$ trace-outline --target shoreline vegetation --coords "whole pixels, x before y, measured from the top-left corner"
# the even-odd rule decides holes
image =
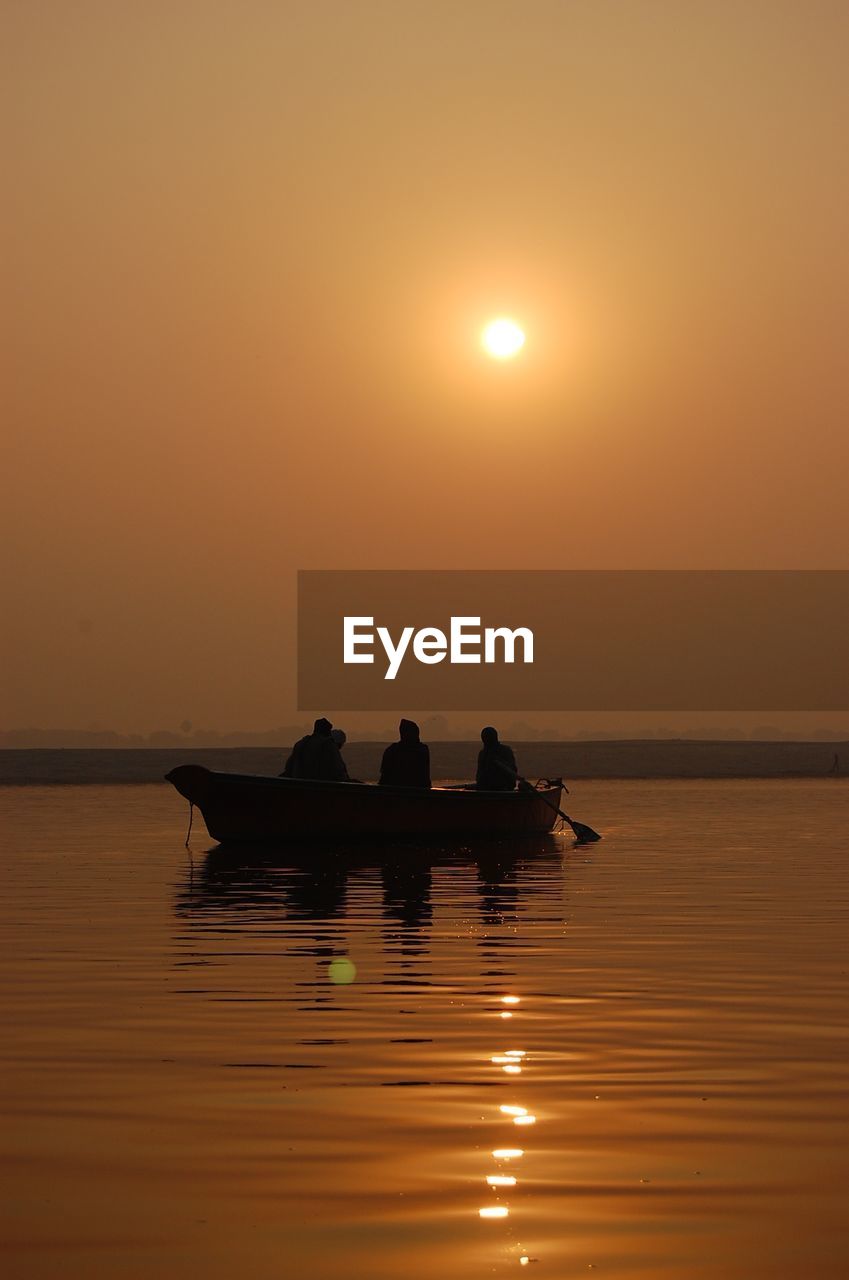
[[[812,778],[849,777],[849,740],[782,741],[667,739],[636,739],[632,740],[512,741],[524,777],[563,777],[566,781],[582,779]],[[244,747],[153,746],[129,747],[0,749],[0,785],[127,784],[163,782],[165,772],[179,764],[196,763],[217,771],[272,775],[280,772],[291,745],[281,741],[280,746]],[[479,741],[430,741],[434,780],[473,777]],[[344,753],[350,775],[366,781],[376,780],[385,741],[348,741]]]

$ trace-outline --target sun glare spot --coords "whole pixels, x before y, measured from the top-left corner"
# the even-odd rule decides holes
[[[347,957],[341,956],[333,959],[328,966],[328,975],[331,982],[337,985],[347,985],[355,981],[357,971],[354,962]]]
[[[487,324],[483,331],[482,338],[482,343],[485,350],[490,357],[501,360],[515,357],[525,344],[525,334],[515,321],[506,317],[500,317]]]

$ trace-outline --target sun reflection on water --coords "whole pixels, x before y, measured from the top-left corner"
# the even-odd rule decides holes
[[[523,1049],[511,1048],[492,1054],[489,1060],[492,1065],[501,1069],[506,1075],[519,1076],[526,1065],[527,1051]],[[530,1113],[526,1107],[515,1103],[504,1103],[499,1105],[499,1114],[514,1124],[528,1126],[536,1123],[536,1116]],[[518,1187],[518,1179],[511,1173],[500,1171],[486,1175],[486,1183],[497,1195]],[[500,1163],[518,1159],[524,1156],[524,1148],[506,1147],[495,1147],[491,1152],[492,1159]],[[504,1219],[510,1214],[510,1205],[503,1203],[497,1203],[487,1208],[478,1209],[481,1218]],[[527,1265],[532,1259],[524,1250],[524,1246],[514,1240],[509,1246],[509,1252],[515,1260],[517,1254],[520,1265]],[[521,997],[511,994],[500,997],[502,1004],[514,1006],[520,1004]],[[511,1010],[500,1010],[500,1018],[509,1018],[513,1016]]]

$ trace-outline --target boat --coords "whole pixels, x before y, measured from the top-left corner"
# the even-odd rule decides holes
[[[200,810],[210,836],[221,843],[266,841],[409,838],[444,836],[474,837],[483,835],[520,836],[548,833],[556,822],[562,787],[560,778],[510,792],[489,792],[453,787],[435,787],[429,790],[348,782],[297,779],[217,772],[198,765],[180,765],[164,776],[180,794]]]

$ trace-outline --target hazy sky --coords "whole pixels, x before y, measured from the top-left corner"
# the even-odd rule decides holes
[[[848,383],[849,6],[836,0],[509,2],[366,0],[24,3],[3,4],[3,418],[8,439],[1,494],[5,553],[2,727],[106,725],[127,731],[194,723],[256,729],[293,719],[295,574],[296,568],[847,567]],[[504,366],[486,360],[477,341],[485,320],[511,313],[528,333],[522,357]]]

